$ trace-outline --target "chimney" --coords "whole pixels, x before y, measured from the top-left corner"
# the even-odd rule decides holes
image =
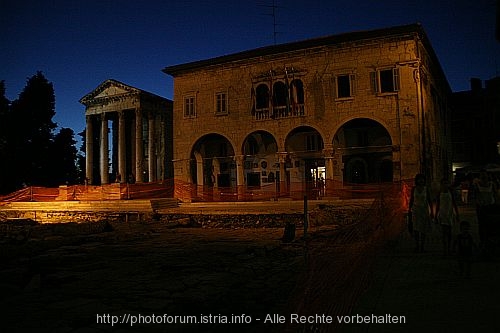
[[[477,92],[481,91],[482,87],[482,83],[481,79],[477,78],[472,78],[470,79],[471,87],[471,91],[476,92]]]

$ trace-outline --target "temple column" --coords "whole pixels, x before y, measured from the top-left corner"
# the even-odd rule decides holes
[[[102,112],[101,116],[101,120],[100,151],[100,166],[101,180],[101,184],[109,184],[109,155],[108,122],[106,118],[106,114]]]
[[[135,132],[135,153],[136,159],[135,157],[136,162],[135,167],[135,176],[136,182],[144,182],[143,171],[143,141],[142,112],[140,109],[136,109]]]
[[[118,140],[118,162],[119,178],[119,182],[122,183],[126,182],[126,141],[125,137],[126,133],[126,129],[125,114],[123,110],[118,112],[119,117]]]
[[[94,153],[93,126],[93,121],[92,116],[88,115],[86,117],[86,184],[93,184],[93,157]]]
[[[136,181],[135,175],[136,171],[135,169],[136,163],[136,140],[135,135],[136,121],[135,117],[136,116],[132,117],[129,132],[130,137],[130,141],[129,141],[131,146],[129,151],[130,157],[130,162],[129,166],[127,182],[130,183],[135,183]]]
[[[237,188],[238,200],[244,200],[245,198],[245,190],[244,169],[244,155],[236,155],[235,158],[236,166],[236,170],[237,178],[236,176],[237,184]]]
[[[152,182],[156,181],[156,159],[154,139],[155,139],[154,132],[155,134],[155,121],[154,114],[151,113],[148,118],[148,161],[149,177],[149,181]]]

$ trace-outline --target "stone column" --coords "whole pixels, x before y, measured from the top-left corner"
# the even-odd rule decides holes
[[[199,152],[195,151],[194,154],[196,162],[196,171],[197,181],[197,185],[203,187],[204,185],[204,175],[203,160],[202,156]],[[188,173],[190,172],[189,168],[189,164],[186,172]]]
[[[333,196],[334,192],[334,162],[333,164],[334,158],[334,151],[333,147],[328,147],[323,150],[323,154],[325,159],[325,167],[326,171],[325,180],[325,196],[329,197]]]
[[[93,157],[94,153],[93,126],[93,120],[91,115],[87,115],[86,118],[86,184],[93,184],[94,179],[93,178]]]
[[[402,160],[401,156],[402,154],[401,149],[399,145],[394,145],[392,151],[393,151],[392,155],[393,169],[393,181],[398,181],[402,180],[402,174],[401,174],[403,158]]]
[[[136,182],[144,182],[143,171],[143,140],[142,113],[141,109],[136,109],[135,132],[135,153],[136,157],[135,174]]]
[[[220,163],[219,161],[215,156],[212,160],[212,173],[210,176],[213,184],[212,188],[213,200],[215,201],[219,201],[220,199],[220,195],[221,193],[219,189],[218,178],[219,173],[220,175]]]
[[[244,155],[236,155],[235,158],[236,166],[237,182],[237,186],[238,200],[242,200],[245,199],[245,190],[244,169]]]
[[[156,181],[156,169],[155,138],[155,117],[153,113],[150,113],[148,120],[148,161],[149,177],[149,181],[152,182]]]
[[[130,166],[128,171],[128,175],[127,182],[131,183],[135,183],[135,177],[136,169],[135,171],[136,161],[136,144],[135,131],[136,125],[135,120],[136,122],[135,115],[131,120],[130,124],[130,128],[128,131],[128,135],[130,135],[130,141],[129,141],[131,146],[129,150],[130,157]]]
[[[120,178],[120,183],[125,183],[127,178],[126,171],[126,126],[125,115],[124,111],[119,111],[118,142],[118,167]]]
[[[286,170],[285,166],[286,162],[286,158],[288,154],[285,152],[280,152],[282,153],[278,153],[279,162],[280,180],[279,189],[280,187],[280,196],[282,196],[287,193],[286,192]]]
[[[102,112],[101,117],[101,132],[100,139],[101,143],[100,148],[101,148],[100,155],[100,164],[101,180],[101,184],[109,184],[109,159],[108,126],[108,122],[106,118],[106,114]]]

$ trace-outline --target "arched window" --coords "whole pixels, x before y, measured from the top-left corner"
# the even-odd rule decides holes
[[[269,89],[267,85],[265,84],[260,84],[256,89],[256,98],[255,105],[257,110],[262,109],[268,109],[269,107]]]
[[[279,81],[274,83],[273,88],[273,105],[276,107],[285,106],[286,108],[287,103],[288,93],[286,85],[283,82]]]
[[[304,104],[304,90],[302,81],[298,79],[294,79],[291,83],[291,93],[292,101],[293,101],[298,104]]]
[[[255,120],[260,120],[277,119],[291,117],[304,116],[304,88],[301,79],[294,79],[289,83],[285,78],[275,78],[275,80],[272,85],[268,82],[258,83],[255,89],[251,89],[252,99],[252,114]]]
[[[273,105],[272,116],[274,119],[281,118],[289,116],[288,99],[288,90],[285,84],[280,81],[278,81],[273,84]]]

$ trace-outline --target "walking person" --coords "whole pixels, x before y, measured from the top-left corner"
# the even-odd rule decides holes
[[[415,186],[412,188],[409,205],[409,212],[412,216],[413,228],[413,232],[416,243],[415,252],[424,252],[424,248],[426,236],[430,231],[431,227],[432,211],[432,205],[431,196],[426,184],[426,177],[422,174],[417,174],[415,177]]]
[[[478,226],[479,238],[482,246],[484,247],[487,236],[487,222],[488,224],[487,217],[488,219],[487,212],[495,202],[495,196],[496,189],[493,182],[490,181],[488,173],[484,170],[481,170],[479,181],[475,184],[474,188],[477,218],[478,222]]]
[[[460,185],[461,196],[461,200],[464,205],[466,206],[468,205],[469,187],[469,182],[468,180],[464,180]]]
[[[459,213],[458,208],[450,183],[447,179],[443,178],[441,181],[441,186],[439,195],[437,196],[436,217],[438,223],[440,224],[441,228],[443,247],[443,253],[445,256],[450,254],[451,250],[452,234],[452,229],[455,224],[455,222],[459,220]]]

